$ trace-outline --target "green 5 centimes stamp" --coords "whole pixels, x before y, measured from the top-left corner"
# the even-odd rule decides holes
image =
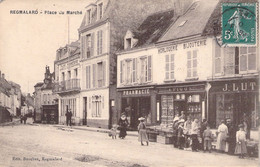
[[[255,3],[222,3],[222,41],[224,45],[232,46],[251,45],[256,45],[257,18],[256,9],[257,4]]]

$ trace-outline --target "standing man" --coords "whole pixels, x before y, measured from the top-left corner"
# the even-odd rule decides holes
[[[202,137],[201,150],[205,149],[204,148],[204,141],[203,134],[204,132],[207,128],[208,123],[206,119],[203,119],[202,123],[201,121],[200,135],[201,139]]]
[[[233,155],[235,150],[236,142],[236,130],[232,123],[231,119],[227,119],[226,122],[228,129],[228,136],[226,140],[228,145],[228,154],[229,154]]]
[[[194,121],[192,123],[191,133],[192,143],[192,150],[193,152],[197,152],[198,150],[199,145],[198,136],[200,132],[199,122],[198,119],[194,119]]]
[[[67,126],[70,125],[71,127],[71,121],[72,113],[70,108],[69,111],[65,114],[66,118],[66,122]]]

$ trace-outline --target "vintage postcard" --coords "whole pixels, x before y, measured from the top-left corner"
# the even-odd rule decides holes
[[[259,74],[260,70],[259,47],[259,0],[66,0],[46,0],[42,1],[26,0],[0,0],[0,167],[69,166],[136,167],[208,166],[259,166]]]

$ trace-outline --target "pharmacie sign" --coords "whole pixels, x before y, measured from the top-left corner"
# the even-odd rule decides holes
[[[137,90],[125,90],[123,91],[123,95],[146,95],[150,94],[149,89],[139,89]]]

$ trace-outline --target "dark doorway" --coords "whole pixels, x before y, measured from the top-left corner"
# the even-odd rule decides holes
[[[84,105],[83,112],[83,125],[87,125],[87,97],[83,97],[83,107]]]

